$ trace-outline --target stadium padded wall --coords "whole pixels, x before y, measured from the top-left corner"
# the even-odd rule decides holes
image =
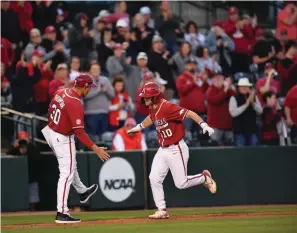
[[[195,187],[185,190],[179,190],[175,187],[170,171],[164,182],[164,187],[167,205],[169,207],[206,206],[238,205],[253,204],[297,204],[297,146],[291,147],[212,148],[190,149],[190,157],[188,165],[188,174],[193,175],[199,173],[204,169],[209,169],[217,182],[218,190],[216,195],[210,194],[208,190],[202,186]],[[155,208],[148,179],[152,161],[156,150],[149,150],[145,154],[139,151],[133,152],[111,153],[112,158],[108,162],[102,163],[97,156],[92,153],[78,153],[77,158],[78,170],[82,180],[87,186],[97,182],[100,186],[98,191],[90,201],[84,205],[93,210],[108,209]],[[24,210],[28,208],[28,175],[26,157],[7,157],[2,158],[2,176],[1,207],[2,211],[11,211]],[[39,206],[40,210],[56,210],[56,188],[59,175],[55,155],[47,153],[41,156],[41,172],[39,181],[40,197],[41,202]],[[72,188],[69,199],[69,206],[80,206],[78,196]]]

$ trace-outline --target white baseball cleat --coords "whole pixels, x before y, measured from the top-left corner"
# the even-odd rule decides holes
[[[167,210],[157,210],[153,215],[149,215],[149,218],[152,219],[165,219],[169,218],[169,215]]]
[[[205,179],[204,186],[209,189],[209,191],[213,194],[215,194],[217,190],[217,186],[216,183],[212,177],[210,172],[208,170],[204,170],[202,173],[205,177]]]

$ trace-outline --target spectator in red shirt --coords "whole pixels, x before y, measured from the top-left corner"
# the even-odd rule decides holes
[[[276,79],[278,76],[278,74],[271,63],[266,63],[264,69],[265,77],[259,79],[256,84],[256,89],[257,95],[261,104],[263,105],[264,103],[262,97],[263,94],[269,91],[270,91],[276,95],[278,96],[280,92],[280,83]]]
[[[286,46],[286,50],[285,57],[284,59],[278,61],[277,66],[277,70],[279,74],[280,84],[281,82],[281,96],[285,96],[286,94],[290,89],[292,87],[296,84],[297,84],[297,80],[296,75],[291,76],[291,74],[289,77],[289,72],[294,63],[297,63],[295,59],[296,59],[297,53],[297,43],[293,41],[289,41]]]
[[[197,72],[197,63],[195,58],[190,58],[186,60],[186,70],[178,77],[176,81],[176,85],[180,99],[180,106],[195,112],[200,115],[206,113],[205,97],[205,93],[209,85],[206,81],[207,77],[206,75],[200,76]],[[191,130],[193,121],[185,119],[184,121],[186,130]]]
[[[282,30],[286,30],[288,32],[288,36],[289,40],[296,40],[297,36],[297,11],[296,2],[295,4],[292,2],[288,2],[285,6],[285,8],[278,13],[277,20],[277,27],[276,36],[279,40],[281,36],[281,34],[280,36]]]
[[[11,102],[11,97],[10,84],[9,80],[5,77],[5,66],[2,62],[1,65],[1,105],[4,106],[8,106]]]
[[[1,37],[1,60],[4,64],[7,70],[8,70],[14,61],[14,56],[15,54],[13,46],[6,38]]]
[[[261,144],[266,145],[279,145],[279,136],[277,128],[277,125],[281,119],[282,113],[281,108],[274,93],[270,91],[267,92],[263,94],[263,99],[265,104],[261,117]]]
[[[285,99],[284,106],[285,114],[288,126],[291,127],[291,137],[296,144],[297,134],[297,85],[296,85],[290,89]]]
[[[112,24],[116,23],[119,19],[124,19],[128,24],[129,22],[129,14],[125,11],[127,11],[127,5],[125,1],[118,1],[120,2],[116,2],[115,7],[115,12],[111,14],[104,18],[104,20],[108,23],[112,23]]]
[[[124,88],[124,81],[120,74],[119,76],[114,77],[114,79],[112,83],[112,85],[115,91],[115,96],[111,99],[111,103],[109,107],[109,124],[112,132],[122,127],[128,117],[131,117],[131,114],[134,110],[134,105],[131,98]]]
[[[225,82],[224,79],[220,72],[214,72],[212,76],[211,85],[208,89],[206,93],[207,103],[208,103],[207,108],[208,115],[207,116],[207,121],[210,126],[215,129],[215,133],[210,138],[219,145],[232,145],[233,136],[232,129],[232,120],[231,116],[229,112],[229,101],[231,96],[235,95],[235,91],[232,88],[232,82],[231,78],[226,78]]]
[[[224,30],[231,38],[235,44],[235,50],[233,54],[232,67],[234,73],[239,72],[249,72],[249,59],[250,45],[253,40],[253,30],[252,26],[247,24],[244,20],[240,20],[238,10],[236,7],[230,7],[228,11],[229,15],[228,19],[223,23]]]
[[[67,65],[62,63],[58,65],[54,76],[54,80],[52,80],[49,84],[49,93],[50,101],[54,96],[54,95],[58,89],[66,88],[67,87],[71,87],[73,83],[71,81],[69,78],[68,68]]]

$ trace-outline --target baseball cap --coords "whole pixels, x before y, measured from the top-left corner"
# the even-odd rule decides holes
[[[34,50],[31,56],[35,56],[42,57],[44,56],[43,52],[40,50]]]
[[[258,28],[256,31],[255,35],[256,37],[260,36],[264,36],[264,30],[262,28]]]
[[[143,77],[144,80],[147,81],[154,79],[152,78],[154,77],[152,72],[146,72]]]
[[[155,42],[162,42],[163,41],[162,37],[158,35],[154,35],[152,40],[153,44]]]
[[[146,15],[151,14],[151,9],[149,7],[145,6],[143,6],[142,8],[141,6],[139,13],[143,15]]]
[[[143,59],[148,60],[147,54],[144,52],[140,52],[139,54],[138,52],[137,60]]]
[[[54,26],[47,26],[45,29],[45,33],[52,33],[56,32],[56,30]]]
[[[122,49],[123,47],[121,43],[117,43],[116,45],[115,43],[114,49]]]
[[[273,64],[269,62],[265,64],[264,69],[265,70],[274,68]]]
[[[98,15],[98,17],[103,18],[108,16],[111,14],[106,10],[101,10]]]
[[[124,125],[127,126],[127,125],[131,125],[136,126],[137,123],[136,122],[134,118],[127,118]]]
[[[219,75],[222,75],[222,71],[220,70],[214,70],[211,72],[211,76],[210,74],[211,78],[212,78]]]
[[[17,136],[17,137],[19,140],[24,139],[29,139],[30,137],[28,133],[29,132],[24,131],[20,131]]]
[[[191,64],[192,63],[197,64],[197,62],[195,58],[191,57],[190,57],[185,60],[185,64]]]
[[[82,73],[76,77],[74,81],[74,87],[95,87],[97,86],[93,81],[92,77],[88,74],[86,73]]]
[[[237,7],[233,6],[228,9],[228,14],[230,15],[239,13],[238,12],[238,11]]]
[[[127,24],[126,20],[122,19],[119,19],[116,24],[116,27],[126,27],[124,28],[128,27],[128,22]]]
[[[64,69],[68,69],[68,67],[65,63],[62,63],[58,64],[58,65],[56,69],[57,70]]]

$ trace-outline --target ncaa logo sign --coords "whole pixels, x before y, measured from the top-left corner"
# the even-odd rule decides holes
[[[134,190],[136,180],[135,175],[133,168],[129,162],[123,158],[119,157],[113,157],[105,162],[102,167],[99,174],[99,183],[101,191],[105,197],[109,200],[113,202],[121,202],[126,200],[131,195]]]

